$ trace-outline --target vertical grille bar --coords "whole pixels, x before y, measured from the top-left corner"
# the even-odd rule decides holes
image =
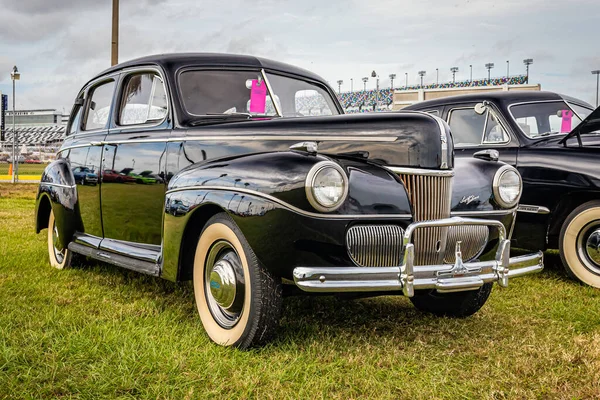
[[[423,221],[450,217],[451,199],[451,192],[452,176],[445,176],[398,173],[406,188],[413,207],[415,221]],[[415,258],[415,265],[442,264],[446,250],[448,227],[435,227],[433,228],[425,228],[417,230],[414,235],[414,242],[416,251]]]

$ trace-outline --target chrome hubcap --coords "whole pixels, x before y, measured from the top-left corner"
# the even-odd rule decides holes
[[[238,321],[243,310],[244,303],[245,285],[243,269],[238,255],[232,245],[226,241],[218,241],[211,248],[207,256],[205,270],[205,289],[208,306],[212,315],[217,323],[224,328],[229,329],[233,327]]]
[[[598,228],[590,233],[587,239],[585,246],[586,253],[588,257],[596,266],[600,267],[600,227],[596,227]]]

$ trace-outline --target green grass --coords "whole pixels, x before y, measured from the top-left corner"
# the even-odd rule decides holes
[[[512,281],[508,289],[495,288],[486,306],[474,316],[466,319],[437,318],[416,312],[407,299],[398,296],[345,302],[331,297],[286,299],[278,338],[266,347],[246,352],[214,346],[204,333],[196,313],[191,284],[177,284],[96,263],[62,272],[48,267],[45,231],[37,237],[33,232],[33,211],[36,186],[0,184],[0,398],[147,398],[151,399],[218,398],[327,398],[454,399],[557,398],[586,399],[600,396],[600,291],[566,280],[555,253],[548,253],[547,271],[535,276]]]
[[[30,164],[20,163],[18,170],[19,174],[24,175],[41,175],[47,165],[48,164]],[[7,175],[9,171],[10,164],[6,163],[0,163],[0,175]]]

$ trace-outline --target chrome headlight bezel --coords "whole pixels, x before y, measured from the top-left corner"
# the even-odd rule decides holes
[[[504,165],[496,171],[493,181],[493,191],[495,202],[499,205],[504,208],[512,208],[516,206],[519,202],[523,191],[523,185],[522,178],[519,172],[513,167],[509,165]],[[504,200],[500,193],[500,186],[502,183],[502,178],[508,173],[515,173],[519,180],[519,193],[515,199],[511,201]]]
[[[308,173],[305,182],[305,190],[307,198],[312,207],[321,212],[331,212],[337,210],[346,200],[349,188],[347,175],[340,165],[331,161],[322,161],[315,164]],[[320,173],[329,168],[333,169],[342,177],[343,187],[342,195],[336,203],[330,206],[320,204],[314,193],[314,184],[315,180]]]

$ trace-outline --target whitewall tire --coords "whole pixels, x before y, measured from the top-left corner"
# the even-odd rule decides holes
[[[600,288],[600,201],[595,200],[584,204],[572,211],[565,221],[560,232],[559,245],[560,253],[565,269],[569,276],[593,287]]]
[[[58,242],[59,235],[53,211],[51,210],[48,223],[48,236],[47,240],[48,244],[48,253],[51,266],[58,269],[70,268],[73,256],[72,252],[65,247],[63,248]]]
[[[261,265],[235,222],[224,212],[212,217],[207,223],[199,238],[194,258],[193,281],[196,304],[203,326],[211,340],[220,345],[247,348],[263,344],[272,337],[279,323],[282,300],[280,279],[275,278]]]

